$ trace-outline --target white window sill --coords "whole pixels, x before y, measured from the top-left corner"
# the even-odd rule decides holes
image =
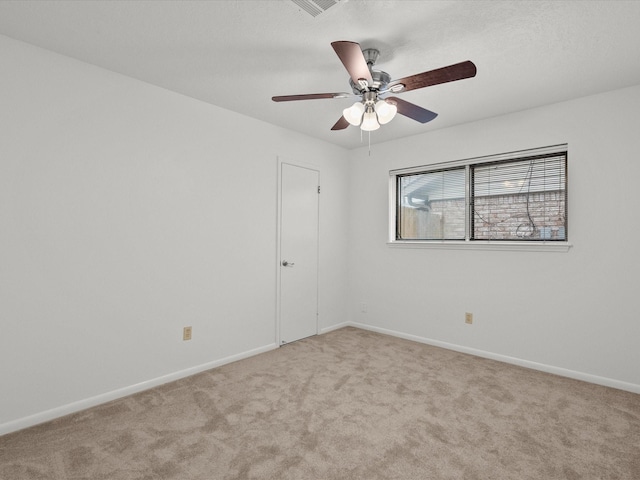
[[[507,242],[509,241],[445,241],[420,241],[393,241],[387,242],[387,245],[394,248],[416,248],[439,249],[466,250],[495,250],[549,252],[568,252],[572,245],[566,242],[525,241]]]

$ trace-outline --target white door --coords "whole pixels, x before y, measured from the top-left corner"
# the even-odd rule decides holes
[[[280,202],[280,239],[279,272],[280,286],[279,291],[280,345],[317,334],[318,288],[319,171],[309,168],[285,163],[281,163]]]

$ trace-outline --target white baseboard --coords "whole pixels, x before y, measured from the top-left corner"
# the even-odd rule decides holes
[[[485,351],[440,341],[388,329],[373,326],[356,322],[348,322],[340,326],[350,326],[393,336],[447,349],[524,367],[586,382],[640,394],[640,385],[635,384],[558,367]]]
[[[268,345],[200,365],[132,385],[48,410],[26,417],[0,424],[0,435],[7,434],[64,416],[74,413],[127,396],[170,382],[177,380],[217,367],[272,350],[278,346],[274,343]]]
[[[354,325],[350,322],[345,322],[338,324],[327,327],[320,329],[320,334],[323,334],[336,330],[349,326],[353,326]]]
[[[6,434],[26,428],[89,408],[183,378],[217,367],[278,348],[277,344],[273,343],[268,345],[159,377],[116,390],[58,407],[23,418],[0,424],[0,435]],[[356,322],[345,322],[319,330],[321,334],[349,326],[397,337],[447,349],[537,370],[587,382],[640,394],[640,385],[630,383],[530,361],[440,341]]]

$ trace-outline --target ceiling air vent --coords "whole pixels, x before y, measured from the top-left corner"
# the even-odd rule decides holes
[[[291,2],[312,16],[315,17],[319,15],[327,10],[331,7],[339,3],[344,0],[291,0]]]

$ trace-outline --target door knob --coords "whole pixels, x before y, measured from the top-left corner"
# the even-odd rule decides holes
[[[282,261],[282,266],[287,267],[293,267],[294,265],[294,264],[292,261],[291,263],[286,260]]]

